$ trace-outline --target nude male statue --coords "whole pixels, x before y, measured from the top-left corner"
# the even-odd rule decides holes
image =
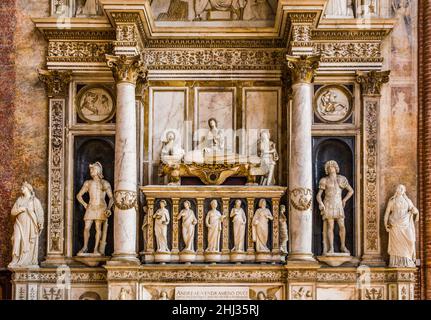
[[[322,178],[319,183],[319,190],[317,195],[317,199],[323,220],[323,255],[334,253],[334,221],[336,221],[339,227],[339,233],[341,245],[340,248],[343,253],[350,253],[345,244],[346,230],[344,220],[345,219],[344,210],[346,203],[352,196],[354,192],[347,179],[347,178],[339,174],[340,169],[336,161],[332,160],[325,163],[325,172],[327,176]],[[345,188],[348,192],[344,198],[342,198],[342,192]],[[322,202],[322,195],[325,191],[325,197]]]
[[[111,186],[109,182],[103,179],[103,170],[102,165],[98,162],[89,165],[90,174],[93,179],[85,181],[81,189],[77,195],[77,200],[83,205],[86,210],[84,217],[85,224],[84,231],[84,245],[77,255],[83,254],[88,252],[88,244],[91,228],[94,221],[95,224],[96,231],[95,238],[95,244],[93,254],[104,254],[106,244],[107,226],[107,220],[111,213],[111,209],[114,203],[114,201]],[[87,204],[82,197],[87,191],[89,194],[89,203]],[[105,199],[107,195],[109,199],[109,203],[107,206]],[[103,234],[102,233],[102,224],[104,225]]]

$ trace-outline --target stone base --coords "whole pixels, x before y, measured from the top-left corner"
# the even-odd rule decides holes
[[[247,257],[247,256],[246,252],[231,252],[230,255],[230,261],[235,263],[242,262],[246,261]]]
[[[90,267],[95,267],[99,266],[110,259],[110,257],[102,256],[101,254],[85,253],[81,253],[83,254],[78,254],[74,259],[74,260],[83,264]]]
[[[348,253],[331,253],[323,256],[319,256],[318,255],[317,260],[326,264],[333,267],[337,267],[340,266],[345,263],[352,261],[353,257]]]
[[[210,262],[214,263],[221,262],[221,257],[222,257],[220,252],[205,252],[204,257],[206,262]]]
[[[192,251],[185,251],[185,250],[179,253],[179,261],[181,262],[190,263],[195,261],[196,259],[196,253]]]
[[[258,262],[263,263],[268,262],[272,262],[273,260],[271,252],[256,252],[256,256],[255,261]]]
[[[156,252],[154,256],[154,261],[158,263],[167,263],[171,261],[171,253],[169,252]]]

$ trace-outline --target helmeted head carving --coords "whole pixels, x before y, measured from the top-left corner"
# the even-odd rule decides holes
[[[103,179],[103,168],[100,162],[96,162],[94,163],[89,165],[90,173],[91,176],[94,177],[96,176],[100,178],[101,179]]]

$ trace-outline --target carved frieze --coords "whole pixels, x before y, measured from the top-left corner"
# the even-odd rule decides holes
[[[350,62],[363,61],[375,61],[379,62],[383,61],[381,54],[381,43],[365,42],[329,42],[327,43],[314,43],[313,48],[313,52],[322,56],[322,61],[346,61]]]
[[[85,62],[89,63],[96,62],[105,62],[105,55],[112,53],[113,47],[112,43],[108,42],[78,41],[49,41],[48,49],[47,62]]]

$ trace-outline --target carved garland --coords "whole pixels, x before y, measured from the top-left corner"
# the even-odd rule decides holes
[[[312,190],[307,188],[296,188],[291,191],[290,198],[290,202],[293,207],[294,208],[299,211],[306,211],[310,209],[312,205],[313,200],[312,195]]]
[[[114,193],[114,202],[116,207],[121,210],[127,210],[136,207],[137,203],[137,192],[126,190],[116,190]]]

